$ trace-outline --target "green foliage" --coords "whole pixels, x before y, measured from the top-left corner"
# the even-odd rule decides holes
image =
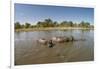
[[[74,22],[70,21],[68,23],[70,27],[73,27],[73,23]]]
[[[62,22],[61,22],[60,26],[65,27],[73,27],[73,25],[74,25],[72,21],[67,22],[69,21],[64,21]]]
[[[20,29],[21,27],[21,26],[19,22],[17,22],[14,24],[15,28],[16,29]]]
[[[31,24],[27,23],[25,23],[25,28],[30,28]]]
[[[55,27],[59,26],[58,22],[56,21],[52,24],[54,24],[54,28]]]
[[[90,27],[90,23],[82,21],[79,25],[81,27]]]
[[[61,22],[60,26],[64,26],[64,27],[68,26],[68,22],[66,21],[62,21],[64,22]]]
[[[25,28],[25,25],[21,25],[21,28]]]
[[[90,28],[94,28],[94,26],[92,24],[91,26],[89,22],[85,22],[83,21],[79,23],[74,23],[71,21],[63,21],[60,23],[59,23],[56,21],[54,21],[49,18],[47,19],[45,19],[45,20],[41,22],[42,21],[37,22],[37,24],[36,25],[32,25],[29,23],[25,23],[25,26],[23,23],[22,25],[18,22],[15,23],[15,29],[26,28],[35,28],[44,27],[42,28],[49,27],[81,27]]]
[[[39,21],[37,24],[38,27],[54,27],[55,25],[55,23],[50,19],[46,19],[42,22]],[[56,22],[56,24],[57,24],[57,23]]]

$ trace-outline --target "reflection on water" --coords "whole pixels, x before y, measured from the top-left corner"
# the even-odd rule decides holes
[[[26,32],[15,32],[15,65],[35,64],[50,63],[66,62],[83,61],[90,61],[94,59],[94,30],[67,30],[61,31],[57,30],[53,30],[51,31],[42,31]],[[49,39],[54,36],[72,36],[70,35],[74,36],[75,39],[85,39],[85,41],[80,41],[82,40],[78,41],[69,42],[61,43],[56,43],[54,47],[53,48],[49,48],[47,45],[43,45],[38,43],[37,40],[41,38]]]

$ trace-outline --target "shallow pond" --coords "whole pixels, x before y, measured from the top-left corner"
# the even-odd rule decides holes
[[[94,30],[62,30],[64,31],[56,30],[52,30],[50,31],[41,31],[25,32],[15,32],[14,41],[15,45],[14,49],[15,47],[15,65],[21,65],[32,64],[36,64],[53,63],[67,62],[84,61],[92,61],[94,58]],[[56,43],[53,48],[49,48],[47,45],[43,45],[37,42],[38,39],[43,38],[50,39],[54,36],[72,36],[70,35],[74,36],[75,39],[85,39],[84,41],[80,40],[78,41],[68,42],[60,43]]]

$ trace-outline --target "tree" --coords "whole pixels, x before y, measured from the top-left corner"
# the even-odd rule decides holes
[[[37,24],[38,27],[54,27],[54,24],[52,20],[50,19],[46,19],[42,22],[39,21]]]
[[[58,22],[56,21],[53,23],[55,27],[59,26]]]
[[[53,26],[53,21],[49,18],[47,19],[45,19],[43,25],[44,23],[44,27],[53,27],[54,25]]]
[[[49,18],[47,19],[45,19],[44,22],[47,23],[53,23],[53,21]]]
[[[86,22],[85,25],[85,27],[90,27],[90,23],[88,22]]]
[[[45,27],[43,28],[48,27],[61,27],[59,26],[64,27],[81,27],[90,28],[94,28],[94,26],[92,24],[91,26],[89,22],[85,22],[83,21],[78,24],[79,23],[74,23],[71,21],[63,21],[60,23],[56,22],[58,21],[53,21],[52,19],[48,18],[49,19],[45,19],[45,20],[41,22],[42,21],[37,22],[37,24],[35,25],[31,25],[31,24],[26,22],[26,23],[21,25],[19,22],[14,23],[15,27],[14,26],[15,29],[26,28],[34,28],[38,27],[36,28],[41,27]]]
[[[78,25],[81,27],[90,27],[90,23],[89,22],[85,22],[83,21]]]
[[[64,22],[61,22],[60,26],[68,26],[68,22],[66,21],[62,21]]]
[[[25,28],[30,28],[31,24],[27,23],[25,23]]]
[[[85,23],[83,20],[79,25],[80,27],[84,27]]]
[[[21,28],[25,28],[25,25],[23,24],[22,23]]]
[[[71,21],[67,22],[69,23],[69,27],[73,27],[73,22]]]
[[[75,23],[74,22],[73,27],[78,27],[78,25],[79,24]]]
[[[41,27],[41,22],[39,22],[41,21],[37,22],[36,26],[39,27]]]
[[[18,22],[16,22],[14,26],[15,26],[15,29],[20,29],[21,27],[20,23]]]

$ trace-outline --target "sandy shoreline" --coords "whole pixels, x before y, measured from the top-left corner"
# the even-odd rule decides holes
[[[68,30],[73,29],[71,30],[77,29],[79,29],[82,30],[80,29],[85,30],[91,30],[89,29],[94,30],[94,28],[88,28],[76,27],[48,27],[46,28],[29,28],[25,29],[27,28],[19,29],[15,29],[15,32],[19,32],[26,31],[24,32],[33,31],[41,31],[54,30]]]

